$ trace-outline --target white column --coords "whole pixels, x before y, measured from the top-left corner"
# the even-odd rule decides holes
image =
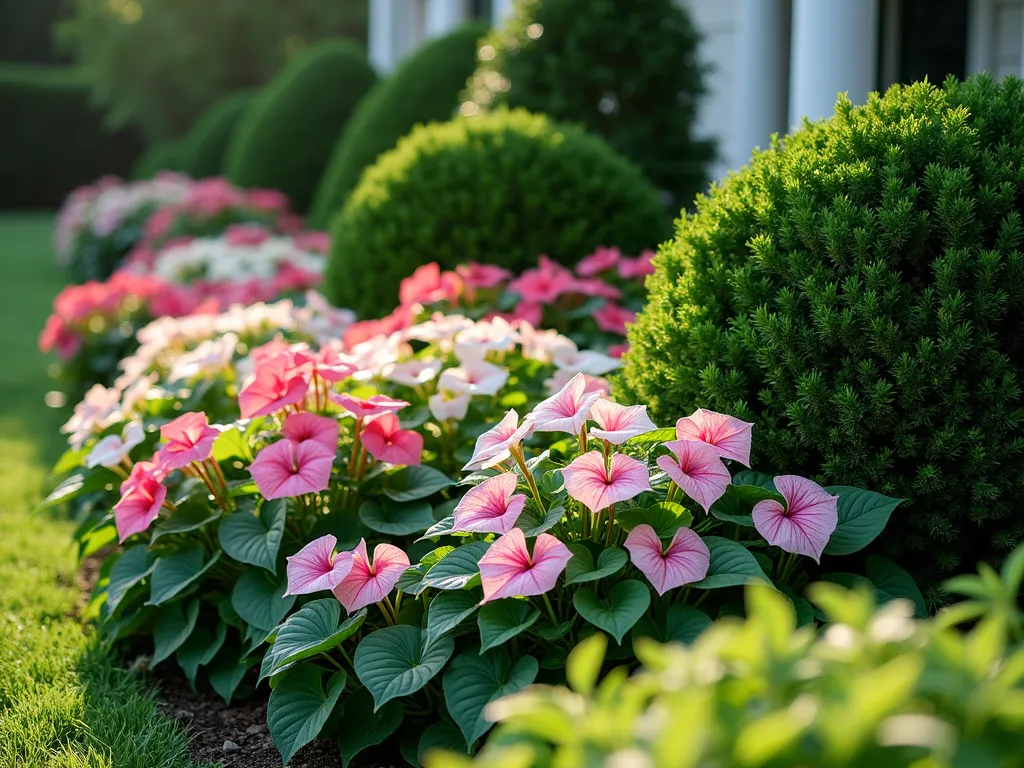
[[[847,92],[853,103],[864,103],[868,93],[877,89],[878,0],[793,0],[789,119],[790,127],[799,126],[802,116],[819,119],[832,115],[838,92]]]
[[[729,169],[737,169],[748,161],[754,147],[767,148],[772,133],[784,133],[787,126],[787,87],[789,76],[789,5],[787,0],[739,0],[736,7],[735,70],[733,95],[734,99],[732,125],[724,155]]]
[[[426,0],[426,7],[425,30],[428,37],[441,36],[466,21],[468,17],[467,0]]]
[[[511,12],[513,0],[492,0],[492,17],[491,22],[493,27],[498,27],[502,25]]]
[[[368,26],[369,59],[379,73],[388,73],[414,47],[419,44],[417,30],[421,22],[419,10],[416,0],[370,0]]]

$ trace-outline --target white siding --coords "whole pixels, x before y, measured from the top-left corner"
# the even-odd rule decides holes
[[[968,72],[986,71],[998,78],[1010,74],[1024,75],[1024,60],[1021,55],[1024,44],[1024,0],[971,0],[968,57]]]
[[[679,0],[690,12],[695,25],[702,36],[699,52],[700,60],[710,68],[705,81],[707,92],[701,102],[695,134],[704,137],[712,137],[718,141],[718,158],[709,171],[712,179],[722,179],[728,170],[742,166],[748,158],[733,158],[727,156],[729,144],[728,140],[733,110],[733,88],[736,35],[736,0]]]

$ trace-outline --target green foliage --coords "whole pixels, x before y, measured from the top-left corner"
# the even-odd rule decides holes
[[[910,500],[893,511],[886,541],[889,552],[923,581],[985,559],[998,562],[1024,535],[1022,472],[1024,468],[1020,372],[1023,361],[1024,265],[1020,250],[1024,235],[1019,202],[1024,189],[1024,82],[983,76],[937,88],[926,83],[894,88],[858,108],[842,97],[831,120],[807,125],[775,144],[697,202],[697,213],[678,220],[676,237],[662,247],[649,285],[651,299],[632,329],[621,395],[650,405],[655,419],[665,424],[701,405],[757,422],[754,460],[775,470],[805,473]]]
[[[334,243],[323,288],[335,303],[369,315],[397,304],[399,281],[429,259],[448,269],[470,260],[493,263],[516,270],[535,265],[539,253],[570,265],[602,244],[616,244],[627,253],[638,253],[667,234],[667,223],[656,192],[637,169],[598,138],[522,110],[500,111],[488,116],[418,127],[366,172],[333,224]]]
[[[137,158],[131,169],[131,179],[136,180],[151,179],[163,171],[174,171],[191,175],[191,149],[185,139],[184,138],[156,142],[143,151]]]
[[[221,98],[240,89],[264,86],[285,63],[319,40],[343,35],[364,39],[367,3],[361,2],[338,2],[334,0],[245,0],[178,0],[169,3],[162,0],[68,0],[68,18],[57,27],[57,41],[93,74],[93,96],[103,105],[113,126],[137,125],[151,141],[183,135],[202,113]]]
[[[618,667],[596,685],[608,641],[600,634],[582,641],[568,657],[567,675],[571,688],[538,686],[490,703],[483,715],[500,724],[476,760],[437,754],[427,760],[427,768],[514,768],[614,764],[665,767],[709,765],[750,766],[814,766],[925,765],[941,768],[964,765],[1010,766],[1024,764],[1024,636],[1019,599],[1007,604],[1005,596],[1019,597],[1024,561],[1024,545],[1011,558],[1016,565],[1001,577],[985,565],[980,577],[960,577],[959,588],[977,598],[966,613],[954,607],[925,622],[911,619],[912,606],[904,602],[877,608],[869,590],[848,591],[833,584],[815,584],[810,592],[831,625],[822,635],[809,626],[799,628],[794,604],[767,586],[747,587],[747,619],[722,619],[690,644],[659,645],[644,638],[633,644],[644,666],[630,678]],[[965,635],[954,628],[966,618],[981,619]]]
[[[488,30],[484,24],[470,23],[428,42],[401,63],[397,69],[373,88],[356,108],[348,125],[336,145],[315,197],[310,217],[311,226],[325,229],[356,186],[364,169],[374,163],[378,156],[389,150],[416,125],[450,119],[457,107],[459,93],[473,69],[477,42]]]
[[[104,126],[102,118],[90,104],[88,80],[81,70],[69,68],[0,65],[0,100],[4,105],[5,120],[0,121],[0,144],[5,148],[0,179],[0,208],[55,208],[72,189],[105,174],[124,174],[141,148],[141,142],[134,133],[125,131],[113,133]]]
[[[704,93],[703,68],[696,57],[699,37],[685,8],[674,0],[517,0],[506,24],[481,42],[478,68],[468,85],[464,114],[506,105],[546,114],[558,120],[579,123],[607,140],[612,147],[638,164],[656,185],[670,193],[675,210],[689,205],[706,184],[706,167],[715,154],[713,142],[692,137],[699,97]]]
[[[189,146],[188,173],[195,178],[203,178],[219,175],[223,172],[226,152],[234,131],[255,95],[254,91],[244,90],[227,95],[216,102],[200,116],[186,137]]]
[[[331,40],[311,47],[287,66],[259,93],[242,118],[229,144],[225,169],[229,178],[239,186],[277,189],[287,194],[297,212],[307,210],[332,150],[356,105],[373,84],[376,77],[361,47],[349,41]]]

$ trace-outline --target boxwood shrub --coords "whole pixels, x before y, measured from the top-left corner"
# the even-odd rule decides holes
[[[985,559],[997,563],[1024,535],[1024,410],[1021,406],[1021,368],[1024,363],[1024,231],[1021,214],[1024,179],[1024,81],[1011,77],[999,82],[982,75],[969,80],[896,87],[858,107],[841,97],[830,120],[805,124],[697,201],[697,214],[679,219],[675,238],[662,246],[649,282],[649,303],[632,328],[621,393],[650,404],[659,424],[701,406],[730,412],[757,423],[756,461],[779,471],[805,473],[909,499],[894,515],[886,541],[890,554],[926,581]]]
[[[418,127],[366,172],[333,224],[334,244],[325,275],[324,290],[335,303],[365,314],[384,313],[397,303],[399,282],[421,264],[434,260],[445,270],[470,260],[495,263],[516,271],[535,264],[539,253],[570,265],[602,244],[615,244],[628,253],[638,253],[666,236],[669,225],[656,191],[633,164],[618,155],[598,137],[523,110],[501,111],[486,116]]]
[[[458,106],[459,95],[474,67],[477,41],[487,32],[487,26],[471,22],[427,43],[408,58],[387,78],[378,83],[359,104],[337,144],[317,192],[310,215],[311,225],[325,228],[355,187],[363,170],[374,162],[379,155],[389,150],[417,124],[450,119]]]
[[[331,40],[311,46],[289,63],[256,97],[245,113],[231,140],[226,161],[226,172],[231,181],[240,186],[278,189],[286,194],[299,212],[306,211],[335,144],[356,105],[375,82],[376,77],[361,47],[351,41]]]
[[[188,145],[188,168],[191,175],[196,178],[202,178],[219,175],[223,172],[226,151],[232,136],[246,110],[252,102],[255,92],[250,90],[243,90],[228,95],[216,102],[198,118],[186,137]]]
[[[0,121],[0,144],[3,148],[3,161],[0,165],[0,208],[56,207],[73,188],[88,183],[105,174],[127,174],[134,158],[142,149],[141,139],[132,131],[111,132],[104,126],[102,114],[93,109],[89,100],[89,84],[84,72],[71,68],[0,64],[0,101],[4,106],[4,119]]]
[[[579,122],[608,141],[618,151],[638,164],[655,184],[670,194],[675,210],[689,205],[706,184],[706,166],[714,156],[714,143],[692,136],[699,97],[704,93],[703,69],[697,58],[698,35],[686,9],[675,0],[516,0],[506,24],[480,43],[478,67],[467,89],[465,111],[486,110],[498,105],[520,107],[564,121]]]

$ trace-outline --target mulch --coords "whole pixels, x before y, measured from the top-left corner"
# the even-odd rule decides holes
[[[191,739],[190,756],[194,762],[222,762],[225,768],[282,768],[282,760],[272,741],[266,725],[267,698],[258,692],[249,698],[233,703],[229,708],[214,692],[201,690],[198,695],[192,692],[184,676],[171,665],[164,665],[165,669],[154,673],[159,684],[157,705],[164,714],[187,725]],[[289,761],[289,768],[338,768],[342,765],[336,740],[326,739],[306,746]],[[350,764],[350,768],[407,768],[407,764],[395,750],[383,746],[360,753]]]

